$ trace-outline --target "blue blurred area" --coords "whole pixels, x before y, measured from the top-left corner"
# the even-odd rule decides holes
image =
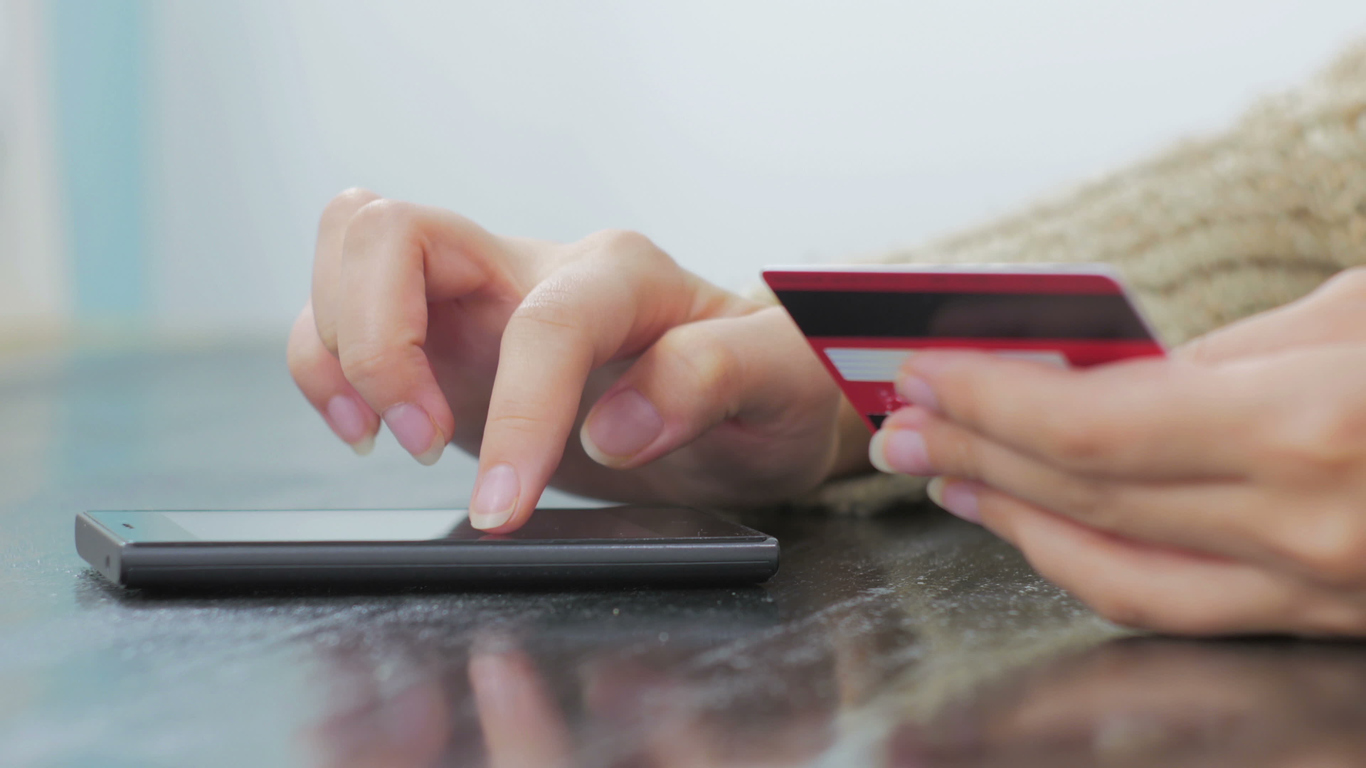
[[[148,291],[146,268],[147,224],[145,170],[145,149],[147,8],[141,0],[48,0],[46,7],[54,85],[55,126],[59,139],[59,173],[65,193],[70,263],[77,319],[85,321],[132,321],[147,315]]]
[[[1362,0],[1064,0],[899,3],[880,0],[637,3],[626,0],[473,2],[464,0],[1,0],[0,36],[21,66],[0,69],[0,141],[26,163],[0,163],[0,322],[123,323],[169,333],[284,333],[309,296],[316,222],[329,197],[347,186],[452,209],[497,232],[569,241],[606,226],[641,230],[688,268],[730,289],[752,286],[763,264],[834,261],[925,241],[1020,208],[1040,196],[1149,155],[1178,137],[1212,133],[1227,127],[1257,96],[1299,83],[1366,27]]]

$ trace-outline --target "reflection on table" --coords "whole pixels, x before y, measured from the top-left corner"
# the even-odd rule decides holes
[[[897,767],[1078,766],[1366,766],[1366,645],[1265,640],[1205,641],[1132,637],[1029,670],[977,692],[973,697],[947,709],[928,724],[901,724],[888,743],[889,764]]]

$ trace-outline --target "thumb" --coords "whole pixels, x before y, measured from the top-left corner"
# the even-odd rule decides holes
[[[773,307],[738,317],[710,319],[677,326],[661,336],[591,408],[579,433],[586,454],[602,465],[621,469],[638,467],[686,445],[718,425],[732,419],[759,422],[822,402],[831,383],[819,362],[781,308]]]
[[[1204,364],[1218,364],[1243,358],[1273,354],[1304,346],[1366,339],[1360,320],[1362,302],[1366,300],[1366,269],[1346,269],[1311,293],[1295,301],[1246,318],[1192,340],[1176,350],[1176,358]]]

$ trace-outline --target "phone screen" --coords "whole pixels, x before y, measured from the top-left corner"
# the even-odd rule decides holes
[[[431,542],[541,541],[729,538],[755,535],[752,531],[696,510],[672,507],[617,507],[607,508],[537,510],[528,523],[511,534],[491,534],[472,528],[465,509],[373,510],[186,511],[100,511],[88,513],[100,525],[130,543]]]

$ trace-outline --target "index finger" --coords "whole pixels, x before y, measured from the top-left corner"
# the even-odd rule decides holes
[[[591,255],[571,261],[539,283],[526,297],[505,326],[480,454],[480,473],[470,505],[470,524],[491,532],[507,532],[518,528],[530,515],[560,461],[577,416],[584,386],[591,371],[611,360],[640,353],[667,330],[688,320],[726,295],[678,267],[643,236],[609,232],[578,247],[590,248]]]
[[[927,351],[910,356],[897,380],[898,393],[908,401],[936,411],[975,432],[1053,466],[1079,473],[1111,477],[1185,478],[1237,475],[1243,470],[1251,404],[1244,389],[1231,386],[1217,370],[1163,359],[1146,359],[1081,370],[1066,370],[1027,361],[1001,359],[980,353]]]
[[[473,653],[469,661],[468,674],[487,751],[487,764],[492,768],[535,766],[548,768],[567,767],[572,764],[572,740],[553,694],[525,652],[518,650],[493,650]]]

